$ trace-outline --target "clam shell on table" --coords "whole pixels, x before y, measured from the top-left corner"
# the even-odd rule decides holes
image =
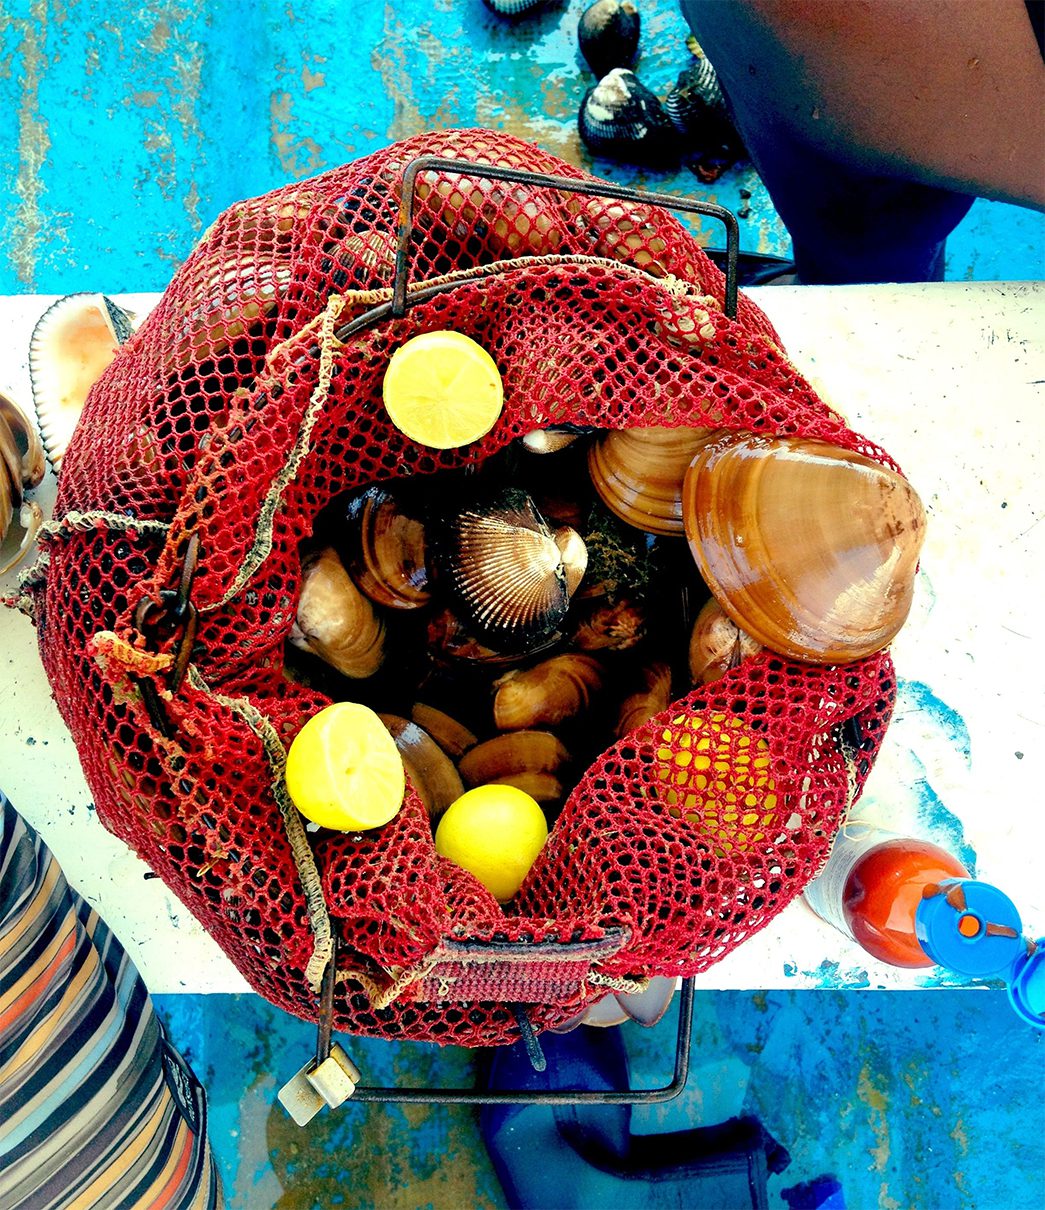
[[[483,0],[485,7],[496,15],[511,18],[520,18],[531,14],[550,6],[553,0]]]
[[[600,79],[614,68],[629,68],[634,63],[639,44],[641,21],[638,10],[631,0],[596,0],[583,13],[578,23],[578,44],[582,54],[596,77]]]
[[[588,467],[592,482],[600,498],[615,515],[628,524],[649,533],[680,536],[684,534],[682,498],[683,481],[691,461],[715,434],[714,429],[654,426],[609,431],[592,444],[588,452]]]
[[[344,511],[344,530],[334,538],[335,544],[358,587],[374,602],[392,609],[409,610],[426,606],[431,598],[428,571],[425,526],[419,516],[405,505],[402,494],[387,486],[374,486],[349,499]]]
[[[798,660],[839,664],[868,656],[888,645],[905,621],[911,606],[916,568],[927,522],[919,496],[902,476],[864,456],[812,439],[767,437],[749,434],[716,441],[697,455],[685,478],[684,507],[687,538],[700,571],[721,606],[737,625],[765,647]]]
[[[61,298],[45,311],[36,324],[30,340],[29,365],[34,401],[46,456],[57,475],[69,440],[77,422],[90,389],[114,359],[119,349],[133,334],[135,317],[102,294],[76,293]]]
[[[394,739],[408,775],[419,795],[430,817],[434,818],[442,814],[464,791],[462,780],[452,761],[432,737],[417,723],[393,714],[380,713],[379,717]]]
[[[571,578],[575,580],[583,543],[560,533],[558,540],[525,492],[511,488],[488,503],[462,509],[446,522],[440,570],[457,602],[467,628],[499,650],[527,650],[552,634],[563,620],[569,604]],[[565,558],[571,559],[572,574],[568,569]]]
[[[385,624],[375,613],[373,604],[356,586],[333,549],[320,550],[305,560],[295,622],[288,637],[293,645],[320,658],[345,676],[355,679],[367,678],[377,671],[384,659]]]
[[[583,142],[594,154],[635,163],[657,166],[677,160],[677,133],[657,96],[642,84],[630,69],[617,67],[611,70],[584,95],[578,117],[578,131]]]
[[[732,125],[716,71],[704,53],[698,49],[692,62],[678,76],[675,84],[664,99],[664,108],[678,132],[693,143],[723,131],[733,131]]]

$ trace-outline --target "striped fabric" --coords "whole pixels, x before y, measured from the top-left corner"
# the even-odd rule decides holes
[[[223,1203],[207,1138],[204,1094],[195,1077],[167,1041],[140,976],[115,936],[68,884],[52,854],[0,792],[0,1210],[209,1210]]]

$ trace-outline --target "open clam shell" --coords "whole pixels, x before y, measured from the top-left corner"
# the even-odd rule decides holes
[[[498,650],[528,650],[555,631],[565,616],[569,604],[570,586],[583,572],[583,544],[578,535],[564,532],[553,533],[526,492],[511,488],[486,504],[462,509],[446,524],[440,567],[468,628]]]
[[[629,525],[653,534],[682,536],[685,531],[683,521],[682,490],[687,469],[696,454],[715,435],[715,431],[706,428],[653,426],[644,428],[613,430],[606,433],[590,446],[588,453],[588,467],[592,482],[601,499],[614,514]]]
[[[911,605],[915,572],[925,532],[926,514],[914,489],[898,474],[861,455],[815,440],[746,435],[716,441],[697,455],[685,478],[684,507],[687,537],[697,565],[719,603],[737,625],[765,647],[799,660],[836,664],[865,657],[887,646],[906,620]]]
[[[78,293],[59,298],[38,320],[30,341],[29,362],[33,394],[44,450],[56,473],[60,470],[61,461],[90,389],[114,359],[120,346],[128,340],[134,329],[135,317],[102,294]]]
[[[421,608],[431,600],[427,562],[425,527],[423,521],[405,505],[402,494],[389,487],[373,486],[350,499],[346,507],[344,532],[335,539],[335,545],[357,585],[373,602],[392,609],[405,610]]]

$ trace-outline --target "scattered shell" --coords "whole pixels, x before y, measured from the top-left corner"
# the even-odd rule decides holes
[[[344,532],[333,537],[338,552],[359,588],[374,602],[392,609],[406,610],[424,607],[431,599],[427,563],[425,528],[422,520],[405,505],[402,492],[387,486],[373,486],[349,498],[344,510]]]
[[[622,703],[619,711],[615,734],[618,739],[623,737],[668,707],[671,701],[671,668],[666,662],[656,662],[642,670],[643,685],[640,690],[628,696]]]
[[[726,672],[738,667],[744,659],[761,651],[761,645],[736,625],[713,597],[704,606],[694,622],[690,640],[688,656],[692,684],[707,684],[724,676]]]
[[[376,615],[373,604],[356,586],[333,550],[325,549],[305,560],[296,618],[289,635],[289,641],[298,648],[316,655],[347,677],[359,679],[373,675],[384,660],[385,624]]]
[[[716,433],[706,428],[648,427],[608,431],[588,449],[588,466],[593,485],[606,506],[618,517],[630,525],[649,533],[681,536],[684,532],[682,509],[682,488],[687,468],[694,457]]]
[[[713,442],[696,457],[685,478],[684,507],[687,538],[701,573],[717,600],[738,626],[767,648],[800,660],[838,664],[862,658],[886,647],[906,620],[911,605],[915,572],[927,522],[922,505],[911,485],[898,474],[861,455],[819,441],[744,434]]]
[[[129,340],[136,318],[102,294],[77,293],[61,298],[45,311],[36,324],[30,340],[29,362],[33,394],[44,450],[57,475],[69,440],[91,388],[114,359],[120,346]]]
[[[520,18],[534,13],[550,5],[551,0],[483,0],[484,5],[492,12],[499,16],[504,16],[510,18]]]
[[[392,736],[403,761],[407,774],[418,793],[430,817],[434,818],[442,814],[464,791],[462,780],[451,760],[435,740],[417,723],[392,714],[380,713],[379,717]]]
[[[583,12],[578,25],[578,43],[582,54],[596,77],[600,79],[614,68],[629,68],[634,63],[639,43],[641,22],[639,12],[630,0],[596,0]]]
[[[502,734],[475,746],[460,759],[458,767],[463,780],[469,787],[486,783],[525,772],[557,774],[569,760],[569,753],[562,741],[551,732],[539,730],[521,730]]]
[[[594,154],[635,163],[660,166],[677,160],[677,134],[659,99],[641,83],[632,71],[624,68],[614,68],[584,95],[578,118],[578,128],[581,139]]]
[[[430,734],[448,756],[456,760],[477,743],[477,737],[465,726],[448,714],[424,703],[418,702],[413,706],[411,714],[412,720]]]
[[[537,511],[532,499],[524,492],[511,488],[486,506],[468,507],[456,514],[446,526],[445,553],[439,567],[458,602],[466,626],[497,649],[531,651],[534,645],[552,634],[564,618],[569,602],[567,571],[555,536]]]
[[[499,730],[508,731],[555,725],[585,712],[590,705],[592,696],[600,691],[603,685],[603,668],[593,657],[575,653],[566,653],[551,658],[525,670],[509,672],[496,681],[493,709],[495,724]]]

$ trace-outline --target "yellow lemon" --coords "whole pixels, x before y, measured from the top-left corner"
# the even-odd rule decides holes
[[[409,438],[430,448],[451,449],[476,441],[491,429],[501,413],[503,402],[503,388],[500,373],[490,354],[472,338],[455,331],[433,331],[416,336],[405,342],[393,355],[383,380],[383,401],[394,425]]]
[[[501,784],[486,784],[463,793],[447,810],[438,824],[435,837],[435,846],[438,853],[471,873],[500,901],[507,901],[516,893],[544,845],[548,835],[547,823],[539,805],[531,796],[515,787]]]
[[[768,745],[739,717],[718,713],[709,715],[678,716],[662,732],[654,772],[662,787],[658,796],[668,804],[670,814],[694,824],[713,842],[719,854],[736,849],[742,852],[765,840],[766,831],[778,816],[778,795],[770,772],[771,762]]]
[[[286,782],[289,795],[300,813],[321,826],[344,831],[372,829],[387,823],[400,809],[405,793],[405,772],[395,741],[376,713],[364,705],[341,701],[322,710],[308,720],[291,744],[286,763]]]

